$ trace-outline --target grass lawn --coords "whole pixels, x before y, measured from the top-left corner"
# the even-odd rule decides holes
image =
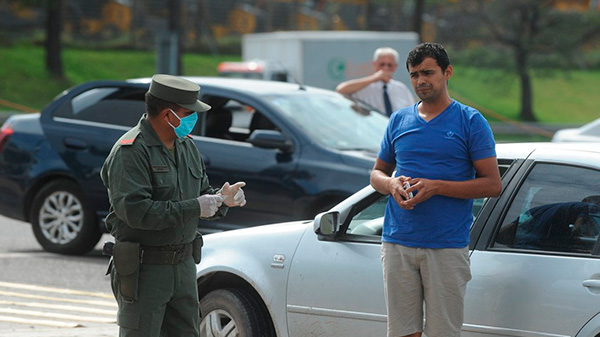
[[[0,99],[19,104],[33,109],[40,110],[52,100],[56,95],[74,85],[93,80],[119,80],[140,77],[151,77],[155,71],[155,56],[153,52],[141,51],[108,51],[65,49],[63,53],[63,63],[66,79],[62,81],[51,79],[46,72],[44,65],[45,52],[41,47],[27,46],[20,46],[9,48],[0,48],[0,79]],[[185,54],[183,58],[183,65],[184,75],[211,76],[217,75],[217,66],[219,62],[227,60],[239,60],[240,56],[224,56],[217,58],[209,55]],[[16,110],[1,105],[0,110]]]
[[[92,80],[111,79],[115,80],[151,76],[155,70],[155,57],[152,51],[109,51],[65,49],[63,53],[63,66],[65,70],[66,79],[61,81],[49,78],[44,67],[44,49],[37,46],[24,45],[0,49],[0,99],[22,105],[37,110],[41,109],[63,90],[80,83]],[[552,123],[583,124],[600,117],[600,96],[597,91],[600,86],[600,71],[571,71],[533,72],[534,110],[539,122]],[[513,74],[507,74],[501,70],[472,68],[461,66],[454,66],[454,75],[450,81],[451,96],[479,108],[492,121],[497,120],[494,115],[499,114],[501,119],[507,118],[517,121],[520,107],[519,98],[520,92],[518,78]],[[216,69],[219,62],[229,60],[240,60],[239,56],[230,55],[217,57],[188,53],[183,56],[183,75],[213,76],[217,74]],[[14,110],[16,109],[0,105],[0,110]]]
[[[540,122],[552,123],[583,124],[600,117],[600,71],[533,71],[532,76],[534,114]],[[450,89],[456,98],[464,98],[466,103],[492,111],[513,120],[518,120],[520,109],[520,82],[516,75],[497,70],[470,68],[459,66],[454,66],[454,76],[450,80]],[[486,115],[491,120],[497,120],[492,116]]]

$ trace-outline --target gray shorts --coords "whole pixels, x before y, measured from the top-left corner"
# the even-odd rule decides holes
[[[467,282],[471,279],[468,248],[442,249],[413,248],[385,242],[382,245],[382,259],[385,294],[388,317],[387,336],[392,337],[404,336],[417,332],[423,332],[429,337],[459,337],[463,321],[464,311],[464,296]],[[423,306],[425,302],[425,324],[423,324]]]

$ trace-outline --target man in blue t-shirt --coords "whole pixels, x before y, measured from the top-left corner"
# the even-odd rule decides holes
[[[484,117],[476,110],[451,99],[448,93],[448,82],[453,72],[447,53],[441,45],[434,43],[424,43],[415,47],[409,54],[406,63],[412,85],[420,101],[414,105],[392,113],[371,177],[371,185],[380,193],[392,195],[386,208],[382,239],[382,258],[388,318],[388,337],[410,336],[419,337],[423,331],[429,337],[458,337],[463,323],[463,307],[466,284],[471,278],[468,253],[469,231],[472,220],[472,199],[499,196],[502,187],[498,168],[492,131]],[[423,306],[426,302],[426,322],[423,327]],[[403,188],[408,183],[411,187]]]

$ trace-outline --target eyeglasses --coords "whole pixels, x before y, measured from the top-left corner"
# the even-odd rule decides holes
[[[382,67],[386,66],[391,68],[397,65],[394,63],[378,63],[379,68],[380,67]]]

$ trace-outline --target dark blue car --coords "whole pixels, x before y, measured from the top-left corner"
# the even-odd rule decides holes
[[[246,181],[247,206],[231,209],[227,217],[218,222],[200,221],[199,227],[204,233],[290,220],[308,219],[336,204],[368,183],[369,175],[388,119],[332,91],[279,82],[216,78],[187,78],[201,85],[200,99],[213,107],[201,115],[192,136],[206,164],[211,184],[219,188],[224,182]],[[0,213],[9,217],[30,222],[37,239],[45,250],[68,254],[84,254],[95,246],[105,230],[103,221],[109,207],[107,192],[100,179],[99,171],[114,142],[140,119],[144,111],[144,95],[148,88],[150,79],[138,79],[126,81],[99,81],[82,84],[60,94],[39,114],[13,115],[4,124],[0,133]]]

